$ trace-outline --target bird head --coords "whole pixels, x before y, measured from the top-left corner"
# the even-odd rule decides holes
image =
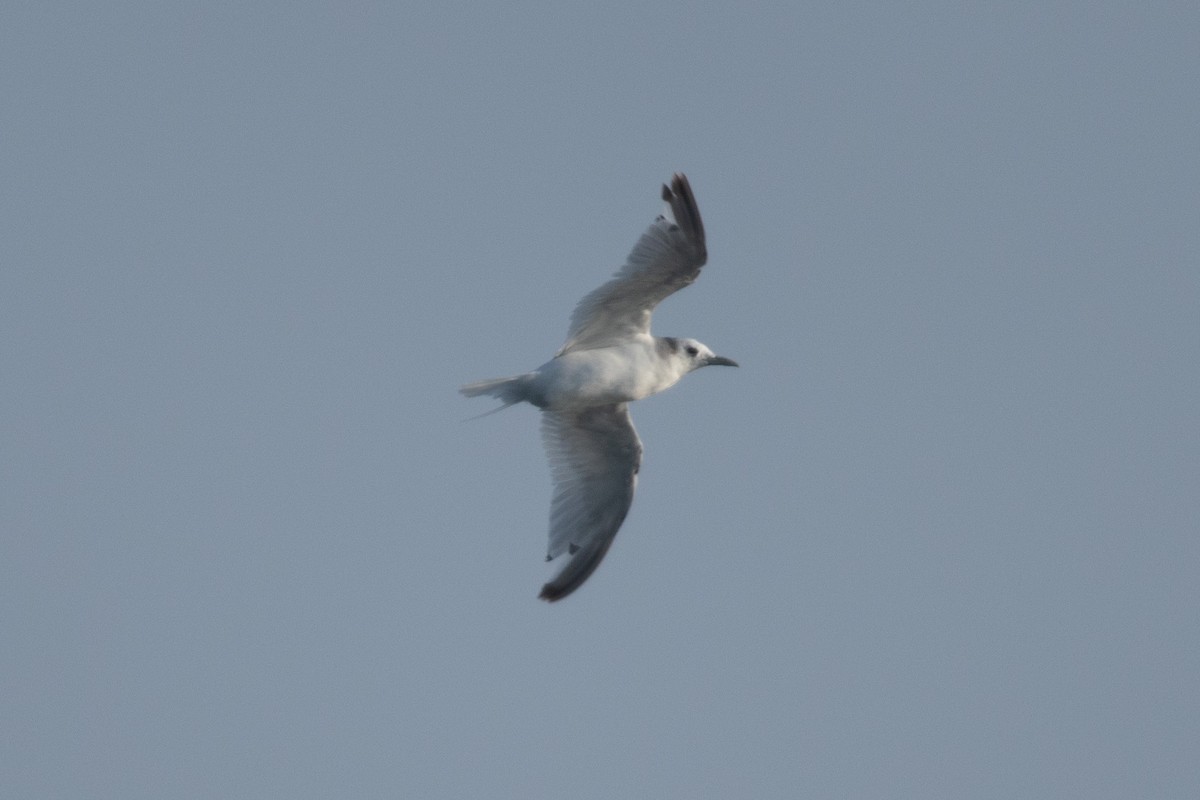
[[[675,340],[677,344],[676,354],[686,362],[690,371],[703,367],[717,365],[738,367],[737,363],[731,359],[716,355],[712,350],[702,343],[693,339],[682,338]]]

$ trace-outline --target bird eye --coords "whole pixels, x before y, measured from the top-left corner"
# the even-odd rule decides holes
[[[686,346],[686,353],[690,356],[696,356],[698,353],[698,349],[694,346]]]

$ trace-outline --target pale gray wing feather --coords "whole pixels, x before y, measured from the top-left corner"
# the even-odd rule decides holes
[[[587,295],[579,302],[572,315],[567,341],[559,352],[603,346],[638,333],[649,333],[651,313],[661,301],[676,291],[694,282],[707,259],[704,228],[688,179],[683,174],[674,174],[670,186],[663,185],[662,196],[669,206],[670,217],[660,215],[641,237],[629,255],[624,265],[611,280]]]
[[[551,468],[554,490],[551,505],[547,561],[565,553],[570,559],[558,575],[542,588],[541,598],[553,601],[568,595],[586,580],[602,560],[625,518],[633,498],[643,450],[625,403],[576,410],[544,411],[542,425],[543,438]]]

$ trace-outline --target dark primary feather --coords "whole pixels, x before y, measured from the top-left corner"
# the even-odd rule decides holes
[[[551,603],[564,598],[572,593],[587,580],[600,564],[612,543],[614,537],[596,541],[591,547],[581,549],[573,555],[571,561],[556,578],[542,587],[539,598]]]
[[[612,279],[583,298],[573,312],[567,341],[559,352],[606,345],[614,339],[649,332],[651,311],[665,298],[695,281],[707,259],[704,227],[687,177],[675,173],[669,186],[663,185],[662,197],[670,206],[674,222],[660,215],[642,235],[622,267]]]

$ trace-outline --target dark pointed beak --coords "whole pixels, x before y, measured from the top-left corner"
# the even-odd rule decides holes
[[[706,361],[706,366],[714,365],[718,365],[736,367],[740,366],[736,362],[728,358],[714,355]]]

